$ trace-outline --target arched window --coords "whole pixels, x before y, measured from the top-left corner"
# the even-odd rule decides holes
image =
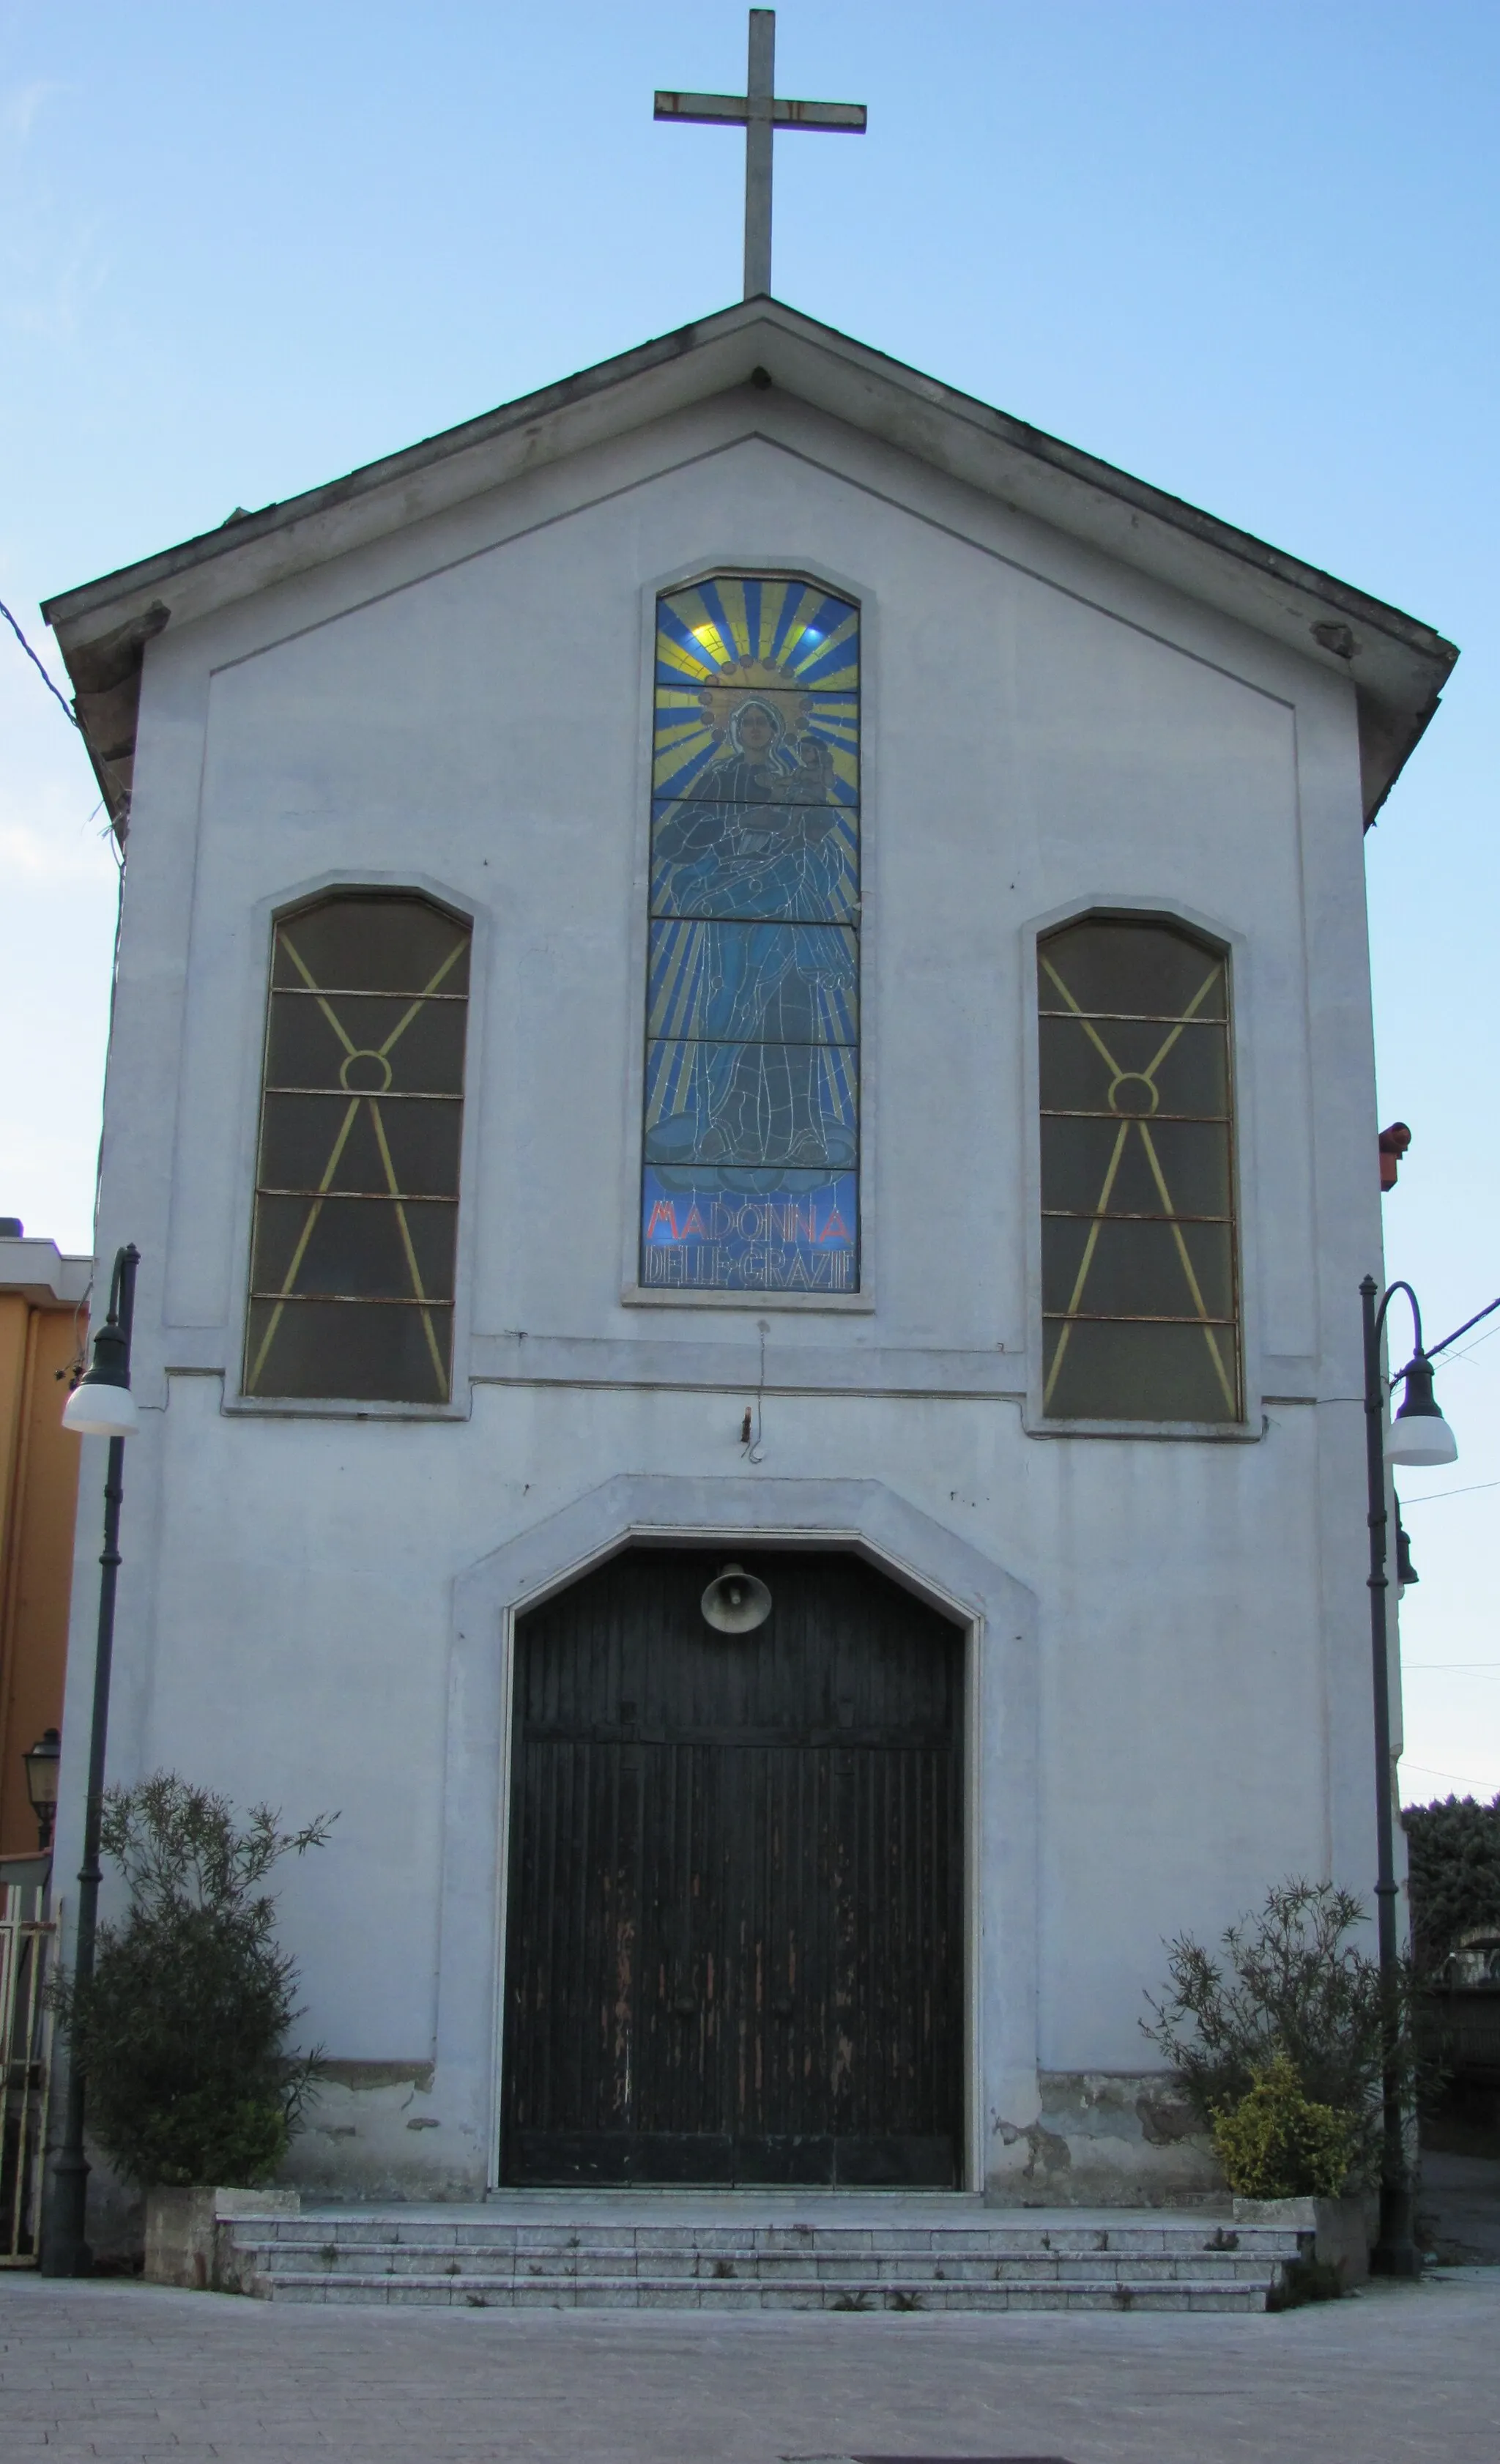
[[[451,1397],[455,1249],[471,929],[468,922],[418,895],[355,890],[326,896],[279,920],[275,931],[266,1036],[244,1374],[247,1396],[444,1403]]]
[[[858,1289],[859,611],[813,582],[726,575],[661,597],[657,606],[648,1007],[640,1278],[644,1287],[837,1293]]]
[[[1235,1223],[1228,970],[1224,953],[1180,926],[1160,921],[1092,914],[1042,939],[1038,951],[1042,1133],[1043,1402],[1046,1416],[1065,1419],[1237,1421],[1243,1411]]]

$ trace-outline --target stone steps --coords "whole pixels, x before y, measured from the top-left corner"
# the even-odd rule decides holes
[[[225,2225],[219,2280],[264,2298],[303,2302],[497,2307],[856,2311],[1097,2309],[1262,2311],[1299,2254],[1298,2234],[1273,2227],[1239,2227],[1197,2214],[1082,2224],[1061,2215],[989,2222],[973,2208],[954,2222],[831,2222],[639,2221],[640,2210],[617,2222],[568,2217],[517,2223],[481,2211],[444,2221],[392,2210],[237,2219]]]
[[[831,2280],[813,2285],[695,2282],[682,2278],[637,2278],[627,2284],[584,2283],[557,2277],[524,2284],[502,2278],[396,2278],[345,2274],[322,2282],[294,2277],[270,2278],[271,2299],[306,2303],[571,2309],[668,2309],[723,2313],[746,2311],[917,2312],[1126,2310],[1253,2313],[1266,2310],[1273,2277],[1265,2272],[1257,2277],[1229,2282],[1137,2283],[1125,2277],[1107,2287],[1021,2279],[988,2286],[890,2282],[874,2288]]]

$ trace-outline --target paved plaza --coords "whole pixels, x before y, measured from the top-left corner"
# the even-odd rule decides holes
[[[162,2290],[112,2279],[64,2286],[23,2275],[0,2278],[0,2453],[8,2464],[173,2459],[175,2464],[512,2464],[512,2459],[566,2459],[572,2464],[778,2464],[783,2457],[1063,2458],[1077,2464],[1493,2464],[1500,2453],[1500,2268],[1446,2272],[1415,2287],[1379,2286],[1336,2304],[1263,2317],[755,2315],[711,2321],[679,2315],[306,2308]]]

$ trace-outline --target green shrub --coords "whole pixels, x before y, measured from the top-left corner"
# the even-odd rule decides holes
[[[1357,2134],[1352,2117],[1307,2098],[1294,2065],[1285,2053],[1278,2053],[1237,2104],[1221,2109],[1214,2119],[1213,2143],[1230,2189],[1240,2196],[1262,2199],[1312,2196],[1335,2197],[1341,2191],[1353,2162]]]
[[[1401,1818],[1407,1840],[1413,1938],[1417,1956],[1425,1975],[1436,1975],[1464,1932],[1486,1926],[1500,1926],[1500,1793],[1489,1804],[1450,1794],[1446,1799],[1406,1808]]]
[[[143,2185],[254,2185],[274,2175],[297,2128],[319,2068],[319,2055],[289,2056],[284,2041],[295,2017],[296,1967],[274,1943],[274,1900],[259,1888],[271,1867],[289,1850],[299,1855],[326,1838],[331,1817],[322,1817],[297,1833],[283,1833],[270,1809],[254,1807],[241,1829],[226,1800],[162,1772],[132,1790],[107,1793],[101,1844],[125,1874],[130,1903],[122,1922],[99,1926],[94,1975],[82,1990],[63,1978],[53,1999],[87,2078],[89,2127],[121,2173]]]
[[[1411,2091],[1415,2071],[1412,2026],[1413,1986],[1409,1963],[1402,1962],[1389,2002],[1377,1962],[1348,1938],[1365,1919],[1359,1901],[1331,1883],[1293,1879],[1270,1888],[1259,1915],[1246,1915],[1225,1930],[1220,1958],[1184,1935],[1168,1945],[1170,1990],[1160,2002],[1147,1997],[1152,2016],[1140,2022],[1145,2033],[1166,2055],[1184,2095],[1205,2128],[1212,2131],[1221,2113],[1236,2109],[1284,2055],[1311,2103],[1345,2119],[1353,2136],[1348,2169],[1357,2180],[1373,2179],[1379,2170],[1382,2062],[1388,2042],[1402,2093]]]

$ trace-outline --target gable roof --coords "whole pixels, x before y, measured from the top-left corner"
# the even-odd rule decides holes
[[[232,516],[222,527],[44,603],[76,690],[76,708],[107,804],[124,832],[144,648],[170,622],[198,617],[562,457],[745,384],[770,385],[1250,626],[1352,680],[1357,700],[1366,824],[1370,823],[1432,715],[1458,650],[1430,627],[1172,495],[763,297],[722,311],[284,502]]]

